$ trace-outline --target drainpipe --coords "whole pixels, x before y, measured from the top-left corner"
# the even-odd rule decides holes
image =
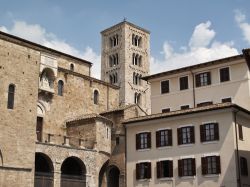
[[[238,167],[238,171],[237,174],[238,172],[238,177],[237,181],[239,182],[239,187],[240,187],[242,186],[241,181],[240,165],[239,153],[238,142],[238,134],[237,130],[238,132],[237,125],[237,113],[240,111],[238,110],[234,112],[233,111],[234,117],[235,130],[236,144],[236,155]]]
[[[194,74],[191,69],[190,71],[192,75],[192,79],[193,83],[192,85],[193,99],[193,107],[194,109],[196,105],[196,101],[195,88],[195,81]]]

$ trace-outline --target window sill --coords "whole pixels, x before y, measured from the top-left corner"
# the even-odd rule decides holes
[[[165,177],[163,178],[158,178],[158,180],[163,181],[172,181],[174,179],[171,177]]]
[[[191,143],[187,144],[180,144],[179,147],[187,147],[194,146],[194,143]]]
[[[150,179],[146,178],[147,179],[139,179],[136,181],[141,182],[150,182],[151,181],[151,177]]]
[[[145,151],[149,151],[151,149],[148,148],[144,148],[146,149],[137,149],[137,151],[141,152]]]
[[[195,176],[183,176],[179,178],[186,180],[184,179],[195,179]]]
[[[165,149],[169,149],[173,147],[171,146],[160,146],[162,147],[158,147],[156,148],[160,150]]]
[[[205,145],[208,144],[215,144],[219,142],[219,140],[216,140],[212,141],[208,141],[200,142]]]
[[[208,178],[215,178],[216,176],[216,178],[220,176],[220,174],[205,174],[207,175],[203,175],[203,177]]]

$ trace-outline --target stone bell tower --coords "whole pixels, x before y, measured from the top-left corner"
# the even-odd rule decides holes
[[[145,112],[150,113],[150,87],[147,82],[141,79],[141,77],[149,75],[150,65],[149,61],[150,57],[150,32],[142,28],[124,20],[124,21],[113,26],[101,32],[102,38],[102,45],[101,68],[101,80],[120,86],[120,95],[119,97],[120,105],[131,104],[135,103],[139,105]]]

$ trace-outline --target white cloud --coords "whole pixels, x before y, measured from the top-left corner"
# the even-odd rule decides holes
[[[238,25],[242,31],[245,41],[247,41],[248,44],[250,44],[250,25],[248,22],[247,24],[246,17],[241,11],[237,10],[235,12],[235,19]]]
[[[180,46],[180,52],[177,52],[169,42],[165,41],[163,45],[163,49],[162,54],[164,55],[164,59],[162,60],[152,57],[151,58],[151,73],[157,73],[160,71],[164,71],[178,68],[196,64],[205,62],[230,56],[237,55],[238,53],[237,49],[234,47],[234,43],[230,41],[231,42],[226,42],[222,43],[215,40],[216,33],[211,27],[211,23],[212,22],[208,21],[200,24],[195,27],[192,35],[187,46]]]
[[[100,78],[100,66],[101,58],[99,54],[95,53],[91,47],[87,46],[84,51],[80,51],[62,39],[59,39],[55,34],[47,32],[44,28],[37,24],[27,24],[26,22],[22,21],[14,21],[14,23],[12,27],[11,28],[7,28],[3,26],[0,26],[0,30],[4,32],[12,34],[31,41],[37,43],[38,43],[47,47],[55,49],[74,56],[87,60],[93,63],[92,72],[92,76],[97,77],[95,78]]]
[[[189,46],[190,48],[194,48],[205,47],[209,45],[211,41],[215,36],[215,31],[211,29],[210,30],[211,22],[209,21],[205,22],[207,23],[202,23],[196,26],[192,35],[189,42]]]

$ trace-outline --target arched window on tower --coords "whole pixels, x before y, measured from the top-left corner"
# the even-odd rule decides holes
[[[65,83],[61,80],[59,80],[58,83],[58,94],[59,96],[63,96],[64,84]]]
[[[8,99],[7,108],[9,109],[13,109],[14,107],[14,101],[15,89],[15,85],[14,84],[10,84],[8,90]]]
[[[96,104],[97,105],[99,101],[99,93],[96,89],[94,92],[94,104]]]
[[[70,70],[73,71],[74,71],[74,64],[70,64]]]
[[[135,91],[134,99],[134,103],[140,105],[141,101],[141,94],[136,92]]]
[[[108,76],[110,77],[110,84],[113,84],[113,76],[112,75]]]

